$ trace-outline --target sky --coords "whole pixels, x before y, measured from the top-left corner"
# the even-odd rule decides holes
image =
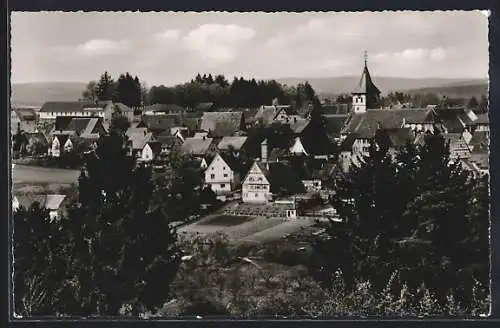
[[[148,85],[172,85],[188,81],[198,73],[225,74],[230,80],[234,76],[254,77],[259,79],[296,77],[300,78],[331,77],[361,74],[365,50],[368,55],[368,65],[373,76],[417,78],[486,78],[488,74],[488,20],[484,11],[430,12],[378,12],[340,13],[334,12],[302,13],[142,12],[13,12],[11,16],[11,83],[51,81],[65,81],[86,82],[97,79],[106,70],[114,77],[125,71],[137,76]]]

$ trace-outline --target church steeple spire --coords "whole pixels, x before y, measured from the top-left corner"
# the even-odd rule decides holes
[[[353,107],[354,112],[365,112],[367,108],[373,109],[379,107],[379,100],[380,92],[373,82],[371,78],[370,73],[368,69],[367,64],[368,55],[366,49],[364,52],[364,66],[360,81],[352,93],[352,97]]]

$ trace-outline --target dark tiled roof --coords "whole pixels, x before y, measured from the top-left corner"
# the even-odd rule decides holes
[[[138,127],[147,127],[151,131],[166,131],[173,127],[182,125],[182,116],[179,114],[165,114],[163,115],[143,115],[142,120]]]
[[[469,144],[472,148],[473,151],[485,151],[487,152],[489,148],[489,133],[485,131],[478,131],[473,134],[473,135],[469,143]]]
[[[365,64],[361,78],[359,82],[356,86],[352,93],[376,93],[380,94],[380,90],[377,88],[373,82],[368,69],[366,65]]]
[[[43,133],[39,132],[34,132],[36,133],[25,133],[25,136],[28,141],[31,139],[33,139],[45,145],[48,145],[48,141],[46,137]]]
[[[217,144],[218,149],[225,150],[229,149],[229,146],[231,146],[236,150],[240,150],[246,142],[247,138],[246,136],[230,136],[226,137],[223,137],[219,143]]]
[[[204,112],[201,120],[201,124],[200,129],[211,132],[213,136],[219,137],[230,136],[242,128],[244,117],[242,112]]]
[[[415,138],[415,136],[410,128],[402,128],[400,129],[392,129],[387,131],[391,142],[391,146],[394,147],[399,147],[403,146],[408,142],[413,142]]]
[[[162,144],[160,142],[156,141],[151,141],[147,143],[152,150],[154,155],[159,155],[162,149]]]
[[[328,105],[324,105],[321,107],[321,111],[323,115],[346,115],[349,113],[350,109],[350,104],[344,103],[340,103],[338,104]]]
[[[144,112],[148,111],[157,112],[163,112],[172,114],[185,112],[184,111],[186,110],[184,108],[176,104],[152,104],[154,105],[145,106],[144,108]]]
[[[368,110],[364,113],[352,113],[347,120],[345,126],[342,131],[342,134],[356,133],[359,138],[372,138],[379,127],[389,129],[401,128],[404,123],[410,124],[425,123],[430,123],[434,122],[434,117],[432,109],[376,109],[374,110]]]
[[[198,156],[207,154],[209,151],[213,142],[213,138],[186,138],[181,148],[183,152],[188,153],[195,155],[199,155]]]
[[[470,125],[474,123],[471,119],[467,114],[466,110],[463,108],[437,108],[436,111],[438,116],[440,120],[447,130],[447,131],[451,133],[457,132],[462,132],[465,126]]]
[[[296,134],[300,134],[308,125],[310,121],[305,119],[299,119],[295,121],[293,121],[289,124],[292,131]]]
[[[114,105],[116,109],[117,109],[122,113],[131,112],[135,111],[132,108],[122,103],[115,103]]]
[[[98,104],[90,102],[82,102],[78,101],[68,102],[64,102],[45,102],[43,106],[41,107],[40,112],[76,112],[81,111],[85,109],[91,109],[95,108],[101,110],[105,107],[106,104]]]
[[[332,137],[338,138],[343,127],[348,117],[348,115],[344,114],[334,114],[332,115],[322,115],[325,119],[325,123],[326,132]]]
[[[29,121],[36,120],[37,116],[35,110],[31,108],[15,108],[13,109],[21,121],[22,120]]]
[[[488,113],[479,113],[481,114],[477,114],[477,120],[472,124],[480,124],[485,125],[489,124],[489,118]]]
[[[202,102],[197,104],[194,109],[197,111],[206,111],[211,109],[215,107],[213,102]]]

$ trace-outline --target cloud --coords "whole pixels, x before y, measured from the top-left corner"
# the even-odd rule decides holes
[[[155,39],[159,40],[163,40],[174,41],[179,39],[180,35],[180,31],[176,29],[168,29],[160,33],[155,34],[154,37]]]
[[[233,60],[236,56],[238,52],[238,48],[254,37],[256,33],[252,28],[244,27],[233,24],[224,25],[220,24],[203,24],[188,33],[182,40],[183,44],[187,49],[198,53],[203,58],[220,62],[225,62]]]
[[[115,41],[107,39],[93,39],[88,41],[83,44],[78,45],[76,48],[79,53],[89,56],[114,55],[119,54],[130,49],[131,45],[129,41],[125,40],[121,41]]]

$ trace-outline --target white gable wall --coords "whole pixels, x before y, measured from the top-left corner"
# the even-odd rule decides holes
[[[209,186],[216,194],[220,194],[229,193],[232,191],[239,179],[238,174],[232,171],[228,164],[227,164],[219,154],[217,154],[205,171],[205,184]]]
[[[267,203],[271,198],[270,189],[270,185],[267,179],[262,171],[256,163],[254,163],[243,183],[242,190],[242,198],[243,202],[248,203]]]

